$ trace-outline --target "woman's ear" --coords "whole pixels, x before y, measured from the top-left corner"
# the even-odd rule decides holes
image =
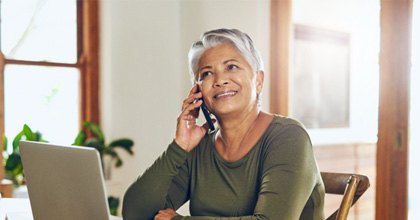
[[[260,71],[257,71],[256,80],[256,86],[257,94],[260,94],[262,92],[264,79],[264,72],[262,70],[258,70]]]

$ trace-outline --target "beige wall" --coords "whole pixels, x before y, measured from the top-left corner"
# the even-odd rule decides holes
[[[124,166],[113,171],[113,180],[109,189],[110,193],[122,197],[123,193],[130,183],[149,166],[161,153],[173,139],[175,131],[176,119],[180,109],[180,105],[191,84],[188,76],[187,57],[187,52],[191,43],[199,37],[202,32],[210,29],[222,27],[237,28],[247,32],[253,39],[261,51],[266,64],[268,64],[269,20],[269,0],[262,0],[222,0],[218,1],[202,0],[185,0],[181,1],[159,0],[103,0],[101,4],[101,108],[101,119],[104,130],[109,139],[120,137],[129,137],[135,140],[135,157],[128,157],[123,151]],[[268,97],[263,97],[263,109],[268,109]],[[265,84],[265,95],[268,88],[268,73]]]

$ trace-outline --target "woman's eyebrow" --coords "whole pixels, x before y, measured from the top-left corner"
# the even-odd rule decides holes
[[[225,61],[224,60],[223,64],[226,64],[232,61],[236,62],[240,62],[238,60],[234,59],[229,59]]]
[[[198,69],[198,72],[202,71],[204,69],[210,69],[213,67],[209,65],[205,66],[204,66]]]
[[[207,65],[205,66],[204,66],[198,69],[199,72],[203,70],[204,69],[212,69],[212,66],[211,65]],[[228,63],[233,61],[234,62],[238,62],[239,64],[239,61],[235,59],[229,59],[227,60],[226,60],[222,63],[225,65]]]

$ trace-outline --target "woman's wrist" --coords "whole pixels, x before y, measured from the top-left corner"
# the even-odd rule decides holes
[[[187,152],[189,152],[188,149],[188,144],[183,142],[183,141],[180,140],[176,138],[175,137],[174,142],[175,144],[182,149]]]
[[[185,144],[182,144],[182,142],[180,142],[175,138],[171,144],[172,145],[176,146],[178,148],[183,151],[188,153],[189,151],[186,150]]]

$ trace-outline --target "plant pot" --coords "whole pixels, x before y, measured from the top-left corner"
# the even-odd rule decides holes
[[[105,155],[104,155],[102,159],[102,166],[104,178],[106,180],[111,180],[112,175],[112,171],[113,161],[111,156]]]

